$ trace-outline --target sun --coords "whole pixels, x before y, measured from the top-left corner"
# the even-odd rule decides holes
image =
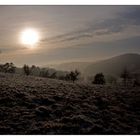
[[[34,29],[29,28],[24,30],[21,32],[21,43],[28,46],[30,48],[35,47],[35,46],[38,42],[39,41],[39,37],[38,32]]]

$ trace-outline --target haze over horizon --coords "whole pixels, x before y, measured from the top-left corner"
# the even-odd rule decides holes
[[[1,50],[0,59],[0,63],[11,62],[15,63],[18,66],[23,66],[21,65],[26,64],[33,65],[31,64],[40,65],[53,64],[67,62],[84,61],[93,61],[102,60],[111,57],[119,55],[125,53],[140,53],[140,16],[140,6],[0,6],[0,52]],[[29,48],[25,41],[22,45],[20,40],[22,31],[23,32],[26,28],[33,29],[37,32],[39,37],[36,41],[35,48]],[[34,40],[29,40],[29,44],[31,42]]]

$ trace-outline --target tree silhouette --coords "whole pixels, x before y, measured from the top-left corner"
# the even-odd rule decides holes
[[[14,64],[12,62],[10,63],[6,63],[2,65],[1,66],[1,72],[10,73],[15,73],[16,68]]]
[[[8,72],[11,73],[15,73],[16,68],[14,64],[11,62],[10,64],[9,62]]]
[[[105,84],[105,79],[103,73],[97,73],[94,78],[94,81],[91,83],[96,84],[103,84],[101,85]]]
[[[125,69],[123,70],[120,77],[123,79],[124,85],[127,85],[127,83],[131,78],[129,71],[128,72],[127,68],[123,68]]]
[[[70,72],[70,73],[66,75],[66,79],[69,80],[73,81],[74,83],[77,79],[78,81],[78,77],[80,74],[81,73],[77,70],[73,71]]]
[[[27,76],[30,75],[31,71],[30,72],[30,67],[29,66],[25,64],[23,67],[23,70],[24,72]]]

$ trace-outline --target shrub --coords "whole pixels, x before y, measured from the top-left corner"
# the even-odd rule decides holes
[[[16,68],[14,64],[12,62],[10,63],[6,63],[0,66],[0,70],[1,72],[10,73],[15,73]]]
[[[57,72],[53,72],[49,77],[49,78],[56,79],[57,78],[56,73]]]
[[[105,84],[105,79],[103,74],[101,73],[99,73],[95,75],[94,80],[92,83],[95,84],[103,84],[101,85]]]
[[[40,71],[40,76],[43,77],[48,78],[50,74],[49,75],[49,71],[44,68],[43,67]]]

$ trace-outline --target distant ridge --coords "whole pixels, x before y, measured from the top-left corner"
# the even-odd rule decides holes
[[[59,70],[68,71],[69,71],[77,69],[82,72],[84,72],[85,68],[86,69],[88,65],[92,64],[92,62],[67,62],[69,63],[63,63],[55,66],[53,67]]]
[[[96,62],[75,62],[63,63],[54,67],[55,68],[61,70],[68,71],[76,69],[80,70],[83,74],[87,76],[89,75],[93,75],[99,72],[103,72],[105,74],[114,75],[119,76],[122,71],[125,67],[129,69],[131,73],[132,72],[140,72],[140,54],[134,53],[125,53],[127,54],[123,54],[116,56],[112,57],[108,59],[103,60]]]
[[[86,74],[84,75],[92,75],[97,73],[98,72],[103,72],[105,74],[114,75],[119,76],[124,68],[127,68],[130,72],[134,72],[140,70],[140,55],[135,53],[126,53],[128,54],[123,54],[118,56],[112,57],[112,58],[101,61],[98,62],[90,65],[86,68],[84,73]]]

